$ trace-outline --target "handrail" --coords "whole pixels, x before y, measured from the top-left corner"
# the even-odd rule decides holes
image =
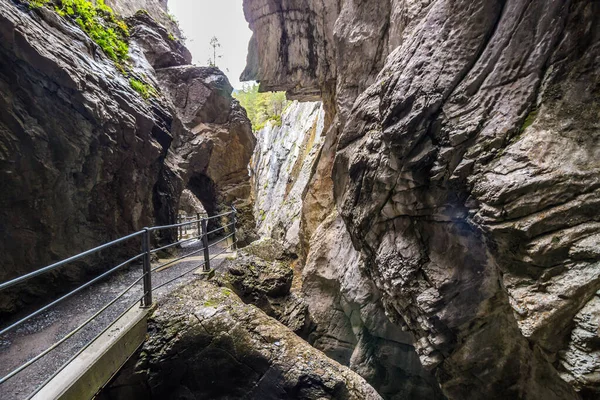
[[[188,222],[180,223],[171,225],[161,226],[152,227],[148,228],[150,230],[148,231],[153,231],[169,229],[175,228],[183,226],[190,225],[200,222],[203,219],[198,219],[200,220],[195,220]]]
[[[221,214],[206,218],[205,219],[209,221],[213,219],[223,217],[228,216],[232,214],[236,213],[235,209],[232,205],[232,209],[235,211],[231,211],[226,213]]]
[[[123,267],[128,264],[140,258],[144,254],[138,254],[138,255],[120,264],[108,271],[95,278],[83,285],[68,293],[56,300],[50,303],[38,310],[7,327],[0,331],[0,336],[12,330],[28,320],[40,314],[55,305],[66,299],[97,282],[110,275]]]
[[[235,224],[235,222],[233,222],[229,224],[213,230],[207,233],[207,235],[210,235],[222,230],[223,230]]]
[[[196,240],[198,240],[201,236],[202,235],[198,236],[194,236],[194,237],[169,244],[162,247],[151,250],[152,255],[153,254],[163,250],[165,250],[172,247]]]
[[[143,275],[135,281],[123,291],[114,299],[81,324],[76,328],[63,337],[63,338],[47,349],[35,357],[0,379],[0,385],[40,359],[56,348],[74,335],[82,329],[122,297],[132,288],[144,278],[144,275]]]
[[[45,273],[53,270],[66,264],[80,259],[84,257],[95,253],[102,250],[136,237],[142,235],[145,231],[139,231],[108,243],[101,245],[97,247],[78,254],[61,261],[14,279],[0,284],[0,292],[8,288]]]
[[[205,218],[197,218],[192,221],[171,225],[150,227],[86,251],[9,281],[0,284],[1,291],[75,261],[131,239],[141,236],[141,242],[142,252],[103,273],[19,320],[0,330],[0,336],[13,330],[27,321],[105,278],[127,265],[142,258],[143,274],[138,278],[116,297],[81,324],[47,349],[18,367],[0,379],[0,385],[18,374],[48,354],[81,330],[120,299],[139,282],[143,281],[142,307],[149,307],[152,303],[152,292],[178,279],[203,266],[205,271],[210,270],[210,261],[227,251],[231,247],[236,248],[237,243],[236,234],[237,211],[232,205],[232,211]],[[204,259],[200,264],[178,276],[153,288],[151,274],[176,262],[190,257],[204,251]],[[150,234],[155,231],[172,228],[176,228],[197,224],[198,235],[189,239],[181,240],[152,250],[150,243]],[[202,248],[152,268],[151,263],[151,256],[157,252],[198,239],[202,241]],[[208,221],[227,216],[232,216],[231,223],[208,232]],[[209,245],[207,236],[230,227],[232,233]],[[233,238],[232,243],[219,253],[211,256],[209,249],[230,238]],[[92,340],[85,345],[70,361],[91,344]],[[67,361],[59,370],[54,373],[52,377],[56,376],[68,363]]]

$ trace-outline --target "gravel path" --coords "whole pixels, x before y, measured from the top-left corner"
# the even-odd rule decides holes
[[[141,276],[141,265],[134,265],[128,269],[124,269],[82,291],[40,315],[28,321],[15,330],[0,337],[0,377],[5,376],[16,368],[44,351],[86,320],[116,297]],[[68,360],[133,304],[138,303],[142,293],[142,284],[140,281],[119,300],[83,329],[47,355],[0,386],[0,400],[17,400],[26,399],[44,382]],[[203,263],[203,256],[201,252],[196,255],[154,272],[152,276],[153,288],[168,281]],[[231,249],[226,247],[230,240],[214,245],[210,250],[211,258],[221,254],[210,262],[212,268],[218,267],[226,256],[231,255]],[[178,286],[200,277],[193,272],[153,292],[154,302]],[[183,245],[174,258],[201,249],[201,241],[192,241]],[[153,267],[168,260],[159,260]]]

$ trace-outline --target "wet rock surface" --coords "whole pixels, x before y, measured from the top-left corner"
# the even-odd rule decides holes
[[[598,219],[595,212],[600,176],[597,112],[599,101],[600,34],[594,23],[600,16],[598,3],[582,1],[529,2],[445,1],[316,1],[275,3],[263,0],[245,0],[246,16],[255,35],[245,76],[258,79],[265,89],[288,90],[289,95],[324,101],[326,141],[304,200],[302,226],[308,258],[319,249],[316,233],[335,205],[364,264],[359,268],[378,291],[388,318],[413,334],[421,364],[435,375],[446,396],[453,399],[507,398],[538,399],[595,398],[597,387],[592,376],[598,365],[595,349],[584,337],[600,325],[591,309],[599,286]],[[333,276],[339,254],[330,254],[331,263],[323,269]]]
[[[1,167],[0,228],[3,267],[0,271],[0,281],[4,281],[92,247],[153,223],[152,189],[161,168],[161,160],[168,146],[163,139],[169,137],[170,116],[166,104],[158,98],[146,103],[130,86],[129,82],[93,42],[80,30],[51,11],[44,9],[33,11],[7,0],[0,3],[0,100],[2,111],[0,118]],[[82,278],[78,268],[28,287],[28,294],[38,295],[44,292],[45,286]],[[0,311],[15,311],[19,295],[14,294],[0,301]],[[94,272],[91,264],[87,272]]]
[[[252,305],[246,305],[231,291],[205,281],[197,281],[178,290],[159,304],[151,317],[149,337],[140,352],[100,395],[100,399],[233,399],[237,398],[256,399],[382,399],[360,376],[330,359],[295,335],[287,328]]]

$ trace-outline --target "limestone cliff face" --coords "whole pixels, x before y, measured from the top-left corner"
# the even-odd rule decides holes
[[[231,96],[231,88],[225,76],[218,70],[188,66],[191,56],[182,44],[171,39],[169,30],[156,22],[145,12],[126,20],[130,29],[130,72],[127,78],[89,37],[74,24],[46,7],[33,10],[18,2],[0,0],[0,175],[0,250],[2,257],[1,282],[150,225],[174,222],[181,192],[187,188],[209,194],[203,200],[213,208],[228,206],[236,197],[249,202],[250,188],[246,170],[255,142],[245,112]],[[94,259],[89,259],[40,282],[32,282],[25,292],[19,288],[0,299],[0,312],[12,311],[24,300],[108,266]],[[157,92],[146,101],[130,86],[130,78],[145,80]],[[111,252],[115,257],[139,250],[137,241]],[[221,163],[226,147],[229,156],[228,163]]]
[[[453,399],[507,398],[540,399],[596,398],[599,392],[596,372],[600,366],[594,341],[598,336],[596,292],[600,289],[599,222],[596,203],[600,197],[600,128],[598,121],[600,82],[600,4],[586,1],[392,1],[289,1],[245,0],[245,12],[254,33],[246,76],[258,79],[265,89],[287,90],[293,96],[324,100],[326,141],[304,202],[302,230],[309,240],[308,257],[318,248],[316,230],[334,208],[340,213],[353,244],[364,260],[361,270],[376,289],[389,318],[412,333],[422,366],[434,373],[446,396]]]
[[[303,201],[314,166],[323,145],[323,136],[324,112],[320,103],[300,103],[296,101],[289,106],[282,116],[281,126],[271,123],[256,133],[257,143],[251,165],[255,215],[259,235],[276,239],[282,241],[289,252],[300,254],[300,223]]]
[[[387,399],[422,398],[443,398],[437,384],[421,366],[413,346],[413,336],[392,324],[385,315],[380,293],[361,270],[361,254],[355,250],[341,218],[328,204],[332,196],[327,196],[318,213],[328,210],[331,214],[321,221],[310,204],[310,196],[316,193],[313,180],[325,143],[324,130],[325,118],[321,103],[300,103],[296,101],[283,113],[281,126],[272,124],[257,132],[257,145],[251,162],[255,217],[260,237],[274,239],[282,244],[284,253],[300,259],[293,262],[296,272],[291,297],[284,301],[279,298],[274,299],[283,311],[274,312],[255,296],[243,296],[284,323],[330,357],[360,373]],[[236,260],[234,271],[246,280],[246,273],[239,272],[250,268],[257,269],[265,262]],[[308,243],[306,220],[311,218],[319,223],[312,237],[310,251],[307,255]],[[308,312],[306,319],[304,308],[297,305],[297,299],[302,299]],[[263,274],[269,280],[275,275],[267,269]],[[320,195],[314,199],[321,202]],[[241,295],[245,290],[238,289]]]

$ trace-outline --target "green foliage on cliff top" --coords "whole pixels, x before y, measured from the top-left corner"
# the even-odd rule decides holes
[[[116,16],[111,8],[105,4],[104,0],[97,0],[94,2],[86,0],[28,0],[29,8],[39,8],[45,5],[53,4],[56,12],[63,17],[70,19],[89,35],[92,40],[99,45],[108,57],[118,64],[124,62],[128,57],[129,48],[127,42],[129,35],[128,27],[123,20]]]
[[[256,84],[245,84],[241,90],[235,91],[233,95],[246,110],[248,117],[252,123],[253,130],[257,131],[263,128],[270,121],[274,121],[275,126],[281,126],[281,116],[287,107],[291,103],[286,99],[285,92],[272,92],[258,93],[259,86]]]

